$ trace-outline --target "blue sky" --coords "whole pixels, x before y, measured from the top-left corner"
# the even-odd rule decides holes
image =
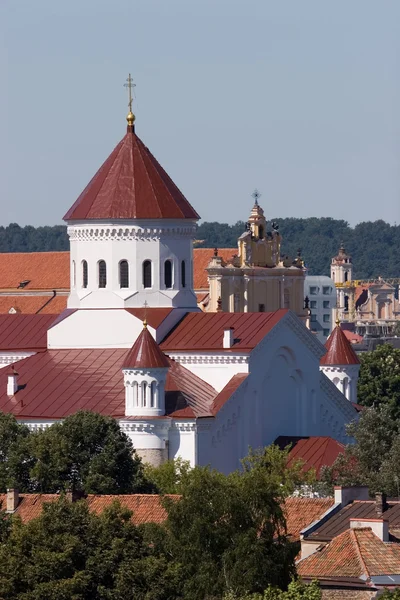
[[[0,139],[0,175],[1,211],[0,224],[57,224],[124,133],[127,98],[123,84],[130,71],[136,84],[136,131],[204,219],[233,223],[248,216],[254,187],[262,192],[261,202],[267,216],[333,216],[353,223],[381,218],[392,223],[400,221],[400,0],[71,0],[2,0],[0,8],[2,93],[0,97],[1,122]]]

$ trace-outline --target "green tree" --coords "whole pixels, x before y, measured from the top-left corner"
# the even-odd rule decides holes
[[[386,404],[390,407],[392,418],[396,419],[400,419],[400,349],[396,349],[388,344],[381,344],[377,349],[372,352],[367,352],[361,356],[361,364],[360,373],[358,381],[358,402],[364,406],[375,407]]]
[[[383,594],[379,596],[380,600],[400,600],[400,589],[396,589],[392,591],[389,590],[385,590]]]
[[[228,594],[224,596],[224,600],[321,600],[322,594],[318,582],[314,581],[310,584],[307,585],[298,580],[292,580],[288,587],[288,591],[283,591],[278,588],[269,586],[263,594],[247,594],[249,595],[239,597],[233,594]]]
[[[261,461],[255,461],[245,469],[226,476],[207,468],[195,468],[182,483],[182,499],[178,502],[168,499],[164,500],[168,513],[166,525],[167,536],[157,542],[164,548],[163,552],[170,555],[176,563],[183,565],[184,573],[183,597],[193,600],[217,597],[228,591],[239,593],[262,591],[270,584],[286,586],[294,572],[294,557],[297,550],[285,537],[285,521],[281,506],[286,491],[267,471]]]
[[[80,411],[43,431],[31,436],[32,453],[35,458],[35,463],[31,471],[32,484],[37,491],[49,493],[70,489],[79,490],[91,493],[113,494],[134,492],[145,489],[145,482],[143,474],[143,465],[133,449],[131,441],[121,430],[115,419],[87,411]]]
[[[6,600],[172,600],[180,585],[180,569],[174,565],[169,565],[166,559],[160,561],[152,555],[152,548],[143,543],[143,533],[131,523],[131,513],[115,503],[99,516],[90,512],[85,502],[70,503],[62,496],[59,501],[45,505],[42,516],[24,525],[15,517],[10,535],[0,549],[0,597]]]
[[[191,469],[190,462],[179,458],[173,460],[169,460],[156,467],[149,464],[144,464],[144,474],[145,478],[154,488],[159,494],[177,494],[181,493],[182,482],[188,477]]]
[[[24,425],[19,424],[13,415],[2,413],[0,411],[0,491],[5,492],[8,487],[15,487],[22,491],[29,491],[30,485],[29,471],[34,463],[34,459],[31,455],[29,447],[29,429]]]
[[[347,446],[345,453],[339,456],[332,467],[323,469],[322,478],[327,484],[346,485],[367,485],[371,493],[384,492],[388,495],[398,495],[400,478],[400,422],[392,419],[390,406],[385,405],[380,408],[366,408],[361,412],[359,420],[350,424],[347,428],[347,433],[354,438],[356,443]]]

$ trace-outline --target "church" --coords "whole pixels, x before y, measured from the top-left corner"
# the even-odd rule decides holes
[[[65,215],[70,243],[70,287],[66,309],[60,314],[1,314],[2,341],[0,345],[0,363],[8,365],[0,369],[0,410],[11,413],[33,430],[43,429],[77,411],[90,410],[117,419],[143,460],[155,465],[178,457],[228,473],[237,468],[249,449],[271,444],[278,436],[329,436],[346,444],[345,425],[357,416],[355,391],[359,361],[338,326],[330,337],[328,352],[304,325],[302,283],[305,276],[300,259],[296,264],[281,264],[278,231],[266,235],[263,212],[256,202],[249,229],[239,241],[239,254],[231,266],[211,264],[207,270],[211,281],[218,270],[228,270],[227,285],[233,286],[227,297],[228,306],[206,312],[199,309],[193,286],[193,244],[199,215],[137,135],[134,116],[130,108],[126,133]],[[249,271],[250,286],[265,284],[264,275],[249,266],[250,253],[257,257],[259,268],[276,267],[277,277],[271,284],[271,303],[276,302],[277,308],[263,307],[257,292],[243,292],[232,282],[243,269]],[[279,286],[284,268],[290,269],[296,301],[278,302],[286,288]],[[245,305],[235,312],[234,303],[247,301]],[[216,287],[225,276],[223,271],[220,280],[215,275]]]

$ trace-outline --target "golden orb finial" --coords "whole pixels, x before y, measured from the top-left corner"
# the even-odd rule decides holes
[[[147,329],[147,323],[148,325],[147,321],[147,320],[148,319],[144,318],[143,323],[143,329]]]
[[[133,126],[135,121],[135,116],[133,112],[132,111],[132,105],[133,101],[132,92],[135,85],[132,78],[130,72],[124,86],[128,89],[129,99],[128,103],[129,111],[127,116],[126,119],[128,123],[128,126]]]
[[[335,322],[337,327],[341,326],[340,325],[340,319],[338,315],[337,314],[336,320]]]

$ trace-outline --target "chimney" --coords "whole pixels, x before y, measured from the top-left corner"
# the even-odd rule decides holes
[[[386,510],[387,508],[387,501],[386,494],[385,494],[381,492],[377,492],[375,496],[375,507],[376,513],[378,517],[381,517]]]
[[[18,374],[15,369],[14,366],[10,366],[8,370],[7,371],[8,378],[7,383],[7,395],[10,396],[14,396],[15,394],[18,390]]]
[[[350,521],[350,529],[361,529],[370,528],[375,535],[382,541],[387,543],[389,540],[389,530],[388,521],[384,519],[363,519],[352,518]]]
[[[233,346],[234,340],[234,328],[232,327],[224,330],[223,339],[223,348],[230,348]]]
[[[369,490],[367,486],[334,486],[334,497],[335,503],[339,503],[343,507],[356,500],[363,501],[369,500]]]
[[[19,503],[19,493],[17,489],[7,489],[6,510],[7,513],[14,513]]]

